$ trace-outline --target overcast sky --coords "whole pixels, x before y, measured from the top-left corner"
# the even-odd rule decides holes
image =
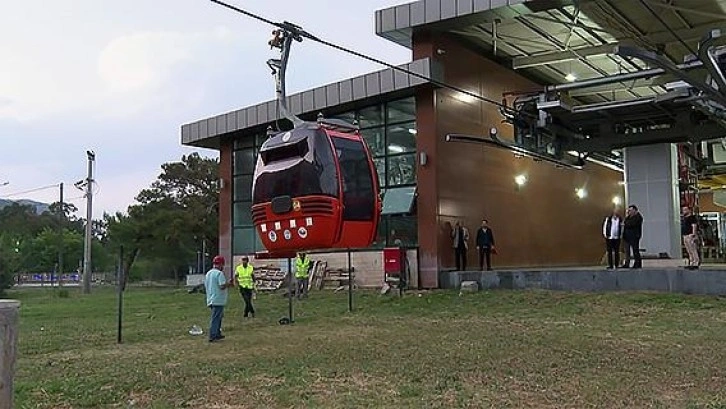
[[[265,60],[277,56],[267,45],[272,27],[234,13],[207,0],[57,0],[49,1],[3,1],[0,28],[0,180],[0,197],[62,182],[66,183],[66,195],[85,216],[85,201],[73,183],[86,177],[86,149],[94,150],[97,154],[94,217],[99,217],[105,212],[124,211],[140,190],[148,186],[160,172],[160,165],[195,151],[180,144],[180,125],[274,98],[274,84]],[[410,51],[374,35],[374,10],[407,2],[392,0],[335,1],[331,0],[229,0],[231,4],[265,15],[273,20],[294,22],[314,34],[398,65],[410,60]],[[288,93],[292,93],[383,68],[371,63],[307,41],[293,48],[288,76]],[[11,196],[47,202],[57,201],[58,188]],[[203,154],[217,157],[217,151],[201,150]]]

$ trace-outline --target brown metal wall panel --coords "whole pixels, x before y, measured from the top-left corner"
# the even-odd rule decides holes
[[[482,218],[487,218],[494,231],[499,254],[494,257],[494,267],[562,266],[569,265],[598,265],[605,250],[601,236],[602,220],[611,210],[613,196],[622,195],[622,173],[589,163],[584,171],[560,169],[546,162],[535,162],[527,158],[516,158],[510,151],[488,147],[445,142],[446,133],[462,133],[483,136],[492,125],[498,127],[501,139],[512,139],[513,131],[510,126],[502,124],[497,105],[478,102],[461,102],[452,91],[437,89],[436,94],[437,159],[438,201],[438,227],[440,268],[451,268],[455,266],[451,240],[449,236],[451,225],[459,219],[468,227],[472,236],[468,258],[469,269],[478,269],[478,262],[473,239]],[[465,49],[454,40],[439,37],[429,49],[444,48],[448,52],[440,58],[444,66],[447,81],[453,85],[480,92],[498,101],[504,92],[532,89],[537,85],[519,76],[514,72]],[[529,182],[518,189],[513,178],[519,174],[526,174]],[[575,188],[587,186],[588,196],[584,201],[575,197]]]
[[[225,266],[225,274],[230,278],[233,269],[232,260],[233,251],[232,244],[232,191],[233,179],[232,175],[233,167],[233,141],[228,138],[222,140],[220,144],[220,171],[219,178],[224,181],[219,194],[219,252],[227,261],[227,266]]]

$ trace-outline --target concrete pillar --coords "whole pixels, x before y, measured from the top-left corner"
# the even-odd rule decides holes
[[[13,382],[16,354],[16,349],[18,329],[18,310],[21,302],[13,300],[0,300],[0,409],[11,409],[13,406]]]
[[[678,259],[682,258],[680,239],[680,208],[677,165],[677,149],[675,144],[658,144],[653,145],[624,148],[625,179],[626,185],[626,206],[632,204],[637,205],[644,219],[643,228],[643,236],[640,243],[644,255],[652,255],[657,256],[665,252],[669,258]]]

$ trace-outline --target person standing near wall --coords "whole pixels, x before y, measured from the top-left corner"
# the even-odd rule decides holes
[[[300,300],[301,296],[307,298],[308,290],[308,285],[309,271],[311,267],[311,262],[304,252],[300,252],[297,256],[295,262],[295,275],[297,286],[297,298]]]
[[[626,259],[623,268],[628,268],[629,266],[631,255],[631,250],[634,261],[632,268],[637,269],[642,267],[642,262],[640,252],[639,243],[642,236],[642,230],[643,218],[636,205],[630,205],[627,210],[627,214],[624,221],[623,234],[623,241],[625,242],[626,250]]]
[[[467,228],[461,225],[461,224],[458,220],[451,232],[451,236],[453,240],[453,247],[455,251],[456,263],[456,267],[457,271],[462,271],[466,270],[466,265],[468,245],[469,233]]]
[[[233,279],[227,280],[223,271],[225,260],[223,256],[218,255],[213,258],[213,268],[206,273],[205,280],[206,303],[211,311],[211,315],[209,333],[209,342],[213,342],[218,341],[224,338],[221,332],[221,327],[224,310],[227,302],[227,288],[233,286]]]
[[[605,239],[608,262],[608,269],[612,269],[619,265],[620,245],[622,235],[623,221],[616,208],[610,216],[606,217],[603,226],[603,235]]]
[[[698,219],[689,206],[684,206],[682,209],[681,232],[684,245],[688,254],[689,263],[688,264],[687,269],[698,269],[700,264],[700,256],[698,252]]]
[[[479,260],[480,270],[484,272],[484,262],[486,259],[486,267],[487,271],[491,271],[491,255],[495,244],[493,232],[488,225],[488,220],[482,220],[481,227],[478,229],[476,239],[476,246],[479,253]]]
[[[242,258],[242,263],[236,268],[235,273],[240,293],[245,304],[243,316],[246,318],[251,314],[253,319],[255,316],[255,311],[252,302],[252,297],[254,289],[254,267],[249,262],[249,258],[246,256]]]

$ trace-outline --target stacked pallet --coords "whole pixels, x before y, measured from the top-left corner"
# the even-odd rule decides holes
[[[255,282],[255,286],[258,291],[275,291],[282,287],[286,283],[287,273],[278,268],[272,267],[262,267],[254,269]]]
[[[347,270],[341,269],[326,269],[323,276],[320,280],[319,289],[333,289],[337,291],[348,286],[350,274]]]

